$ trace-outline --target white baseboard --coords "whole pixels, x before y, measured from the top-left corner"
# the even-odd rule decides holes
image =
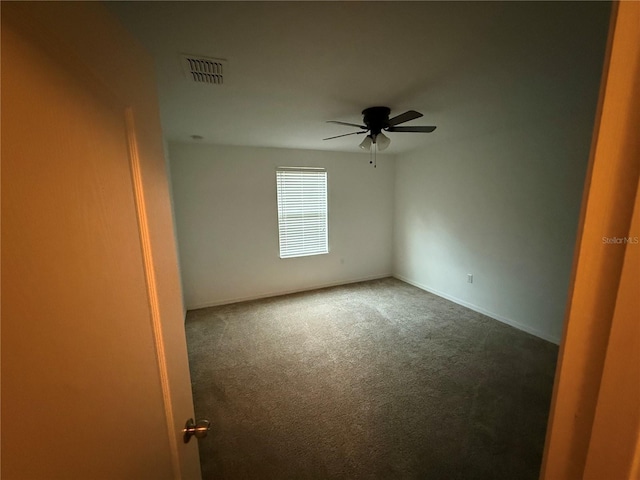
[[[397,279],[438,296],[482,314],[530,334],[555,344],[560,345],[560,338],[548,334],[539,330],[489,311],[483,308],[434,289],[398,274],[391,275]]]
[[[390,272],[388,273],[346,280],[330,283],[316,285],[303,288],[280,291],[273,291],[250,296],[229,298],[214,302],[193,305],[187,307],[187,310],[192,310],[210,307],[230,304],[284,295],[309,291],[337,286],[390,277],[393,275]]]

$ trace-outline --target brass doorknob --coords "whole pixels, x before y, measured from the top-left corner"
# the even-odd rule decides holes
[[[208,419],[202,419],[195,423],[192,417],[186,423],[183,431],[183,435],[184,443],[188,443],[192,436],[194,436],[197,438],[202,438],[206,437],[211,427]]]

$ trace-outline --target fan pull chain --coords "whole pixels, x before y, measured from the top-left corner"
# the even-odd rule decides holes
[[[373,164],[374,168],[377,168],[377,152],[378,148],[377,147],[377,143],[374,144],[373,160]]]
[[[370,150],[369,149],[370,157],[370,161],[369,163],[373,165],[375,169],[376,167],[377,169],[377,144],[373,143]]]

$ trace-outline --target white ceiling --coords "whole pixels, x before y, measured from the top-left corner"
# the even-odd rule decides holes
[[[487,135],[521,119],[529,125],[533,117],[545,121],[551,103],[562,102],[563,88],[579,88],[582,73],[580,63],[571,61],[578,56],[602,51],[602,46],[589,44],[590,33],[608,23],[608,5],[600,2],[226,2],[115,2],[106,4],[151,53],[156,61],[162,123],[168,140],[191,141],[190,135],[200,135],[206,143],[358,152],[361,135],[326,141],[322,138],[357,130],[325,122],[329,119],[362,124],[361,110],[370,106],[383,105],[392,108],[392,116],[414,108],[425,116],[404,125],[438,125],[434,133],[388,133],[392,141],[388,153],[406,152],[445,138],[450,140],[464,136]],[[180,62],[181,52],[228,60],[223,87],[191,83],[184,74]]]

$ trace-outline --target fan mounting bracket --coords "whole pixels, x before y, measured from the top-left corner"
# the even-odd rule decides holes
[[[362,111],[363,121],[370,131],[372,136],[379,134],[384,129],[388,127],[389,115],[391,111],[389,107],[378,106],[376,107],[369,107]]]

